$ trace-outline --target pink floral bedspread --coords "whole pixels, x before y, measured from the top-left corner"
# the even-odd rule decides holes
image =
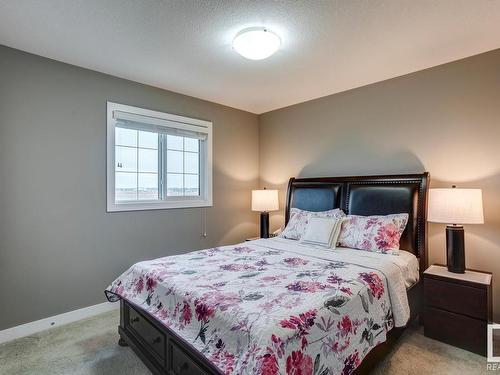
[[[351,254],[366,253],[361,251],[325,250],[299,245],[294,241],[282,239],[269,239],[204,250],[137,263],[115,280],[107,290],[110,300],[119,296],[143,308],[201,352],[225,374],[291,374],[295,375],[324,374],[351,374],[372,348],[386,339],[387,332],[395,325],[405,325],[409,317],[409,310],[403,278],[397,265],[385,259],[375,261]],[[379,255],[390,259],[391,255]]]

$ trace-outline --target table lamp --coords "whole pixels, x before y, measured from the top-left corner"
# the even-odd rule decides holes
[[[260,218],[260,238],[269,238],[269,212],[274,211],[279,209],[278,190],[252,190],[252,211],[257,211],[261,213]]]
[[[455,273],[465,273],[465,258],[464,229],[462,224],[484,224],[482,197],[482,189],[462,189],[452,185],[452,188],[442,188],[430,189],[429,194],[429,202],[428,221],[438,223],[444,223],[448,224],[446,228],[446,238],[447,266],[449,271]]]

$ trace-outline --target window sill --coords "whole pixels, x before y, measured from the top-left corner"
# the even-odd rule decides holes
[[[200,199],[196,200],[189,200],[163,201],[161,202],[142,202],[112,203],[108,203],[107,208],[107,212],[141,211],[148,210],[153,210],[176,209],[185,208],[208,207],[212,207],[212,202],[208,200],[204,200]]]

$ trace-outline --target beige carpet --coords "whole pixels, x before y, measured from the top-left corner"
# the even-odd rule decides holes
[[[129,348],[122,348],[117,345],[117,327],[119,319],[117,310],[96,317],[46,331],[39,334],[0,345],[0,375],[23,374],[41,375],[82,374],[108,375],[151,374]],[[491,374],[495,372],[486,371],[486,359],[482,357],[424,337],[420,328],[410,328],[400,339],[397,347],[373,373],[378,375],[445,374]]]

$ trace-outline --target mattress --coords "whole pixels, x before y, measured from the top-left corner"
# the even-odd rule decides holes
[[[106,290],[109,300],[123,298],[143,309],[177,334],[226,374],[286,374],[290,373],[351,374],[373,347],[386,340],[387,334],[394,326],[405,326],[410,316],[406,288],[418,280],[418,261],[412,254],[402,251],[396,255],[380,254],[344,248],[334,250],[302,245],[296,241],[274,238],[209,249],[137,263],[115,280]]]

